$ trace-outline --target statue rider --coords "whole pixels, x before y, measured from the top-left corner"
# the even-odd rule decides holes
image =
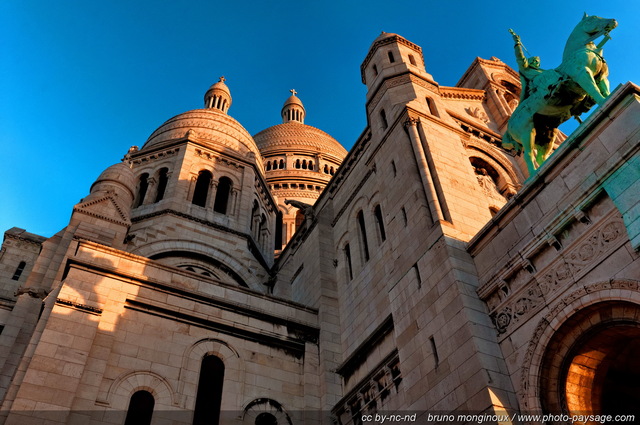
[[[531,81],[536,77],[541,74],[544,70],[540,68],[540,57],[534,56],[527,58],[524,52],[524,48],[520,38],[513,30],[509,30],[512,35],[516,45],[514,47],[516,59],[518,65],[521,82],[521,86],[520,103],[529,96],[532,89]]]

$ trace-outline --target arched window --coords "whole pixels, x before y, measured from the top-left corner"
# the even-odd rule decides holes
[[[164,197],[164,196],[168,182],[168,168],[163,168],[159,170],[158,177],[158,184],[156,197],[155,202],[161,201]]]
[[[309,161],[308,164],[308,169],[312,171],[314,170],[314,165],[313,161]]]
[[[382,241],[383,243],[386,239],[386,235],[384,225],[383,216],[382,214],[380,205],[376,205],[375,210],[374,208],[374,213],[378,227],[378,231],[381,243]]]
[[[266,171],[270,171],[271,169],[271,161],[268,161],[266,165]]]
[[[325,174],[329,174],[329,168],[327,164],[325,164],[323,170],[323,171]]]
[[[195,405],[194,414],[193,425],[218,425],[219,423],[223,383],[225,367],[221,359],[213,355],[207,355],[202,360]]]
[[[149,391],[141,390],[134,393],[131,397],[124,425],[150,425],[152,417],[155,401],[153,396]]]
[[[21,261],[16,269],[12,278],[12,280],[19,280],[20,277],[23,272],[23,271],[26,266],[26,262],[22,261]]]
[[[302,165],[302,169],[305,169],[306,171],[307,167],[307,160],[303,160]]]
[[[333,167],[330,167],[330,175],[331,175],[333,176],[335,172]]]
[[[218,185],[214,205],[214,211],[219,213],[226,214],[227,213],[228,203],[230,197],[232,185],[232,181],[227,177],[221,177],[218,183]]]
[[[134,204],[134,208],[135,208],[141,205],[144,201],[148,188],[148,180],[149,174],[147,173],[143,173],[140,177],[138,187],[138,192],[136,200]]]
[[[255,199],[252,208],[250,220],[250,229],[253,230],[254,226],[254,222],[256,219],[256,218],[259,208],[258,202]]]
[[[395,59],[392,51],[389,51],[388,54],[388,56],[390,63],[394,63],[395,61]]]
[[[285,169],[285,163],[283,159],[280,160],[280,164],[279,168],[281,169]]]
[[[204,170],[199,173],[196,183],[192,201],[193,204],[198,206],[205,207],[208,195],[209,188],[212,179],[212,175],[208,170]]]
[[[301,167],[301,163],[300,159],[297,159],[295,163],[295,168],[300,169]]]
[[[388,123],[385,111],[386,110],[382,109],[380,111],[380,116],[382,123],[383,129],[385,129],[388,127]]]
[[[433,99],[429,97],[427,97],[425,98],[429,109],[430,114],[434,116],[439,117],[439,114],[436,107],[435,103]]]
[[[349,280],[353,280],[353,274],[352,261],[351,256],[350,245],[347,243],[344,248],[345,262],[346,260],[347,268],[347,275]]]
[[[364,217],[362,210],[360,210],[357,215],[358,227],[360,239],[362,250],[362,255],[365,262],[369,260],[370,256],[369,255],[368,243],[367,239],[365,222]]]

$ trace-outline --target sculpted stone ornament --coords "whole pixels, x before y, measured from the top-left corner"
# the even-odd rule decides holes
[[[292,206],[300,210],[304,214],[305,220],[309,226],[311,221],[315,218],[314,210],[312,205],[301,202],[300,201],[287,199],[284,204]]]
[[[526,58],[520,37],[511,30],[515,43],[515,52],[522,83],[522,89],[519,103],[509,120],[507,130],[503,138],[503,148],[524,151],[524,158],[530,175],[535,174],[536,169],[547,159],[553,148],[558,126],[573,116],[577,117],[588,110],[595,104],[601,105],[609,95],[608,68],[602,52],[603,45],[610,39],[609,34],[618,24],[614,19],[606,19],[585,14],[566,41],[562,63],[555,69],[545,70],[540,67],[540,57]],[[605,36],[596,47],[594,40],[601,36]]]

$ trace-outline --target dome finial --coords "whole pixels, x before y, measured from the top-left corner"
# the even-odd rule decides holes
[[[211,86],[206,93],[204,99],[204,107],[207,109],[215,109],[226,113],[231,105],[232,101],[231,95],[229,89],[225,84],[226,78],[222,76],[219,77],[219,81]]]
[[[295,122],[299,123],[304,124],[304,120],[306,112],[304,107],[300,99],[296,96],[298,92],[294,89],[289,90],[292,94],[285,102],[281,112],[281,115],[283,119],[283,123]]]

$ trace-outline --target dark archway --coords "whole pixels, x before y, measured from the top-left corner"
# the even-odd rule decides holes
[[[540,391],[541,403],[544,413],[576,415],[605,415],[634,414],[640,418],[640,324],[640,306],[627,302],[615,301],[595,304],[577,313],[563,324],[552,337],[545,351],[540,372]]]

